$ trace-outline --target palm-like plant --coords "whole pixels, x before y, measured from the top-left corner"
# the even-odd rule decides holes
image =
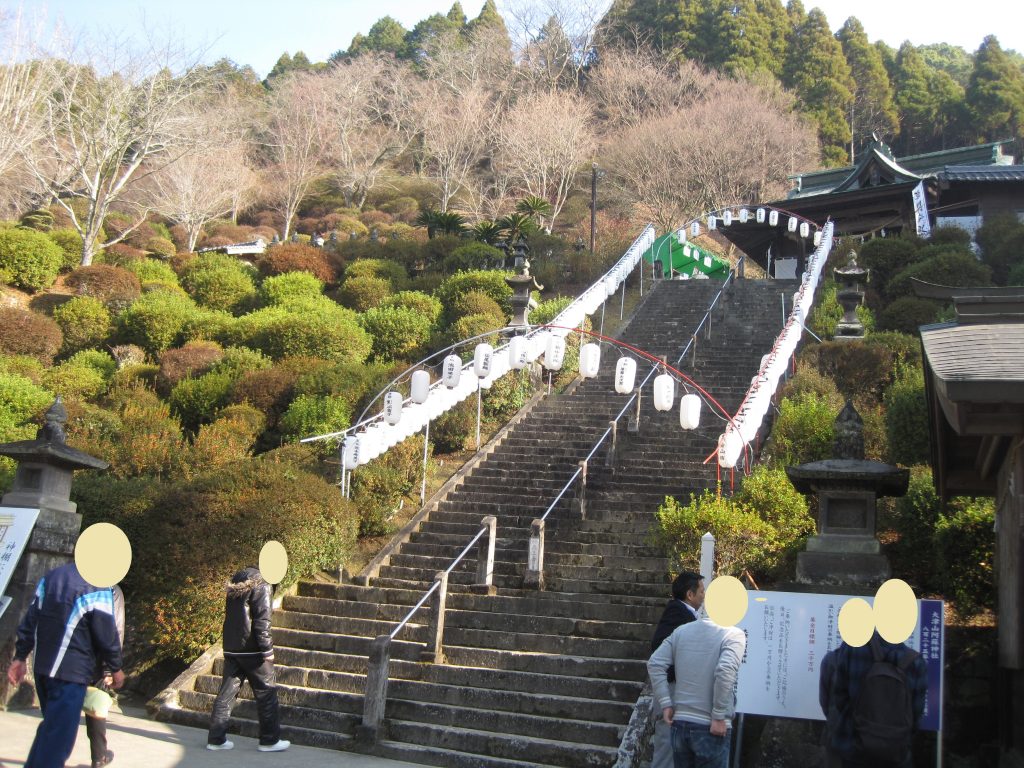
[[[538,227],[543,227],[543,220],[551,215],[553,208],[550,202],[539,196],[532,195],[519,200],[516,205],[516,212],[530,217]]]
[[[461,235],[466,229],[466,222],[463,216],[452,211],[441,212],[430,208],[421,212],[414,223],[427,229],[428,238],[432,239],[438,235]]]
[[[480,242],[490,245],[495,245],[502,240],[506,230],[497,222],[487,221],[482,221],[473,226],[470,231],[475,239]]]
[[[532,217],[526,214],[517,212],[503,217],[495,223],[505,231],[507,242],[513,243],[537,230],[537,226]]]

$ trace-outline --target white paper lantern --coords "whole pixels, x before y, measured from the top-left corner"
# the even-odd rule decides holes
[[[582,378],[595,378],[598,374],[600,363],[600,348],[598,344],[594,343],[588,343],[581,346],[579,357],[579,373]]]
[[[397,425],[400,421],[402,416],[403,396],[398,392],[390,392],[385,396],[384,409],[384,417],[386,422],[390,425]]]
[[[685,244],[687,241],[687,236],[685,227],[679,229],[676,233],[677,240],[681,244]]]
[[[768,217],[768,221],[769,225],[773,227],[778,226],[779,218],[779,212],[776,210],[770,210]]]
[[[766,210],[763,208],[757,208],[756,211],[755,218],[757,223],[762,224],[765,222],[766,216]]]
[[[610,274],[604,278],[604,282],[606,297],[610,297],[615,294],[618,286],[616,279],[612,274]]]
[[[750,214],[747,208],[741,208],[739,211],[739,220],[742,225],[748,222]]]
[[[528,349],[528,344],[526,338],[522,336],[517,336],[512,338],[509,344],[509,359],[511,367],[516,370],[520,370],[524,368],[529,364]]]
[[[709,230],[717,230],[717,220],[715,216],[712,215],[707,218],[707,226]]]
[[[446,357],[443,363],[443,369],[442,380],[445,386],[449,389],[455,388],[459,383],[461,375],[462,365],[462,361],[460,357],[454,354]]]
[[[679,415],[681,428],[688,430],[697,428],[699,425],[702,402],[699,396],[691,393],[683,396],[680,400],[680,410]]]
[[[691,225],[690,234],[692,238],[696,238],[700,236],[701,232],[700,227],[700,222],[694,221]]]
[[[359,437],[351,433],[344,439],[342,449],[342,459],[343,465],[346,470],[353,470],[359,466]]]
[[[799,226],[799,231],[800,237],[806,239],[809,235],[809,226],[808,222],[801,222]]]
[[[814,246],[816,247],[820,246],[822,239],[822,234],[820,230],[819,230],[814,233],[813,242]]]
[[[731,426],[719,439],[718,459],[720,467],[730,469],[735,467],[743,447],[743,442],[741,437]]]
[[[726,210],[722,216],[722,220],[723,226],[731,226],[733,219],[732,210]]]
[[[548,339],[544,355],[544,367],[551,371],[560,370],[564,362],[565,348],[565,341],[562,337],[551,335]]]
[[[633,358],[623,357],[618,360],[616,365],[615,386],[616,392],[620,394],[628,394],[632,392],[634,387],[636,371],[636,362]]]
[[[425,403],[429,395],[430,385],[430,377],[429,372],[422,370],[417,370],[412,374],[410,388],[410,395],[413,402],[419,404]]]
[[[494,351],[492,345],[485,343],[480,343],[476,345],[474,353],[474,364],[473,369],[476,376],[481,379],[487,377],[491,372],[493,355]]]
[[[375,424],[359,435],[359,465],[365,464],[380,455],[381,451],[379,435],[380,429]]]
[[[658,375],[654,380],[653,387],[653,401],[656,409],[660,411],[667,411],[671,409],[674,401],[675,381],[668,373]]]
[[[788,231],[792,233],[797,231],[798,223],[797,218],[790,216],[787,222],[787,227]]]

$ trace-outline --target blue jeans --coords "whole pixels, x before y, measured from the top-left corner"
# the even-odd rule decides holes
[[[37,693],[43,716],[25,764],[25,768],[62,768],[72,752],[77,737],[82,707],[86,691],[86,684],[68,682],[40,675],[35,677]]]
[[[672,724],[672,742],[675,768],[728,768],[730,749],[730,736],[729,732],[724,736],[711,735],[709,726],[677,720]]]

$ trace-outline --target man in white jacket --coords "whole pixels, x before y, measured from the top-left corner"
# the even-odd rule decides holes
[[[672,726],[672,743],[676,768],[728,768],[730,748],[729,731],[735,708],[737,678],[746,643],[745,633],[737,627],[722,627],[709,618],[702,618],[677,628],[654,652],[647,665],[656,702],[661,706],[663,719]],[[676,682],[670,688],[666,672],[670,665],[675,665]]]

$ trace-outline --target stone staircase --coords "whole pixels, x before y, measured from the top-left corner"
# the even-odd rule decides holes
[[[704,407],[701,428],[687,433],[678,426],[678,410],[655,412],[647,386],[642,397],[638,432],[627,433],[625,416],[620,423],[613,466],[606,467],[607,445],[590,462],[584,520],[573,509],[573,493],[557,504],[546,522],[545,591],[523,588],[530,526],[547,508],[628,398],[615,393],[612,381],[618,350],[605,346],[601,374],[566,394],[549,396],[536,405],[447,496],[367,586],[303,582],[273,616],[284,737],[306,744],[354,750],[354,731],[361,718],[368,656],[373,638],[390,632],[477,532],[484,515],[498,518],[494,571],[495,596],[472,591],[476,563],[471,556],[450,574],[444,635],[444,665],[418,661],[428,637],[429,612],[423,608],[392,642],[385,731],[374,751],[382,756],[430,765],[477,768],[612,766],[644,680],[651,632],[669,593],[669,565],[650,541],[654,512],[667,494],[683,497],[715,484],[717,463],[704,464],[724,425]],[[695,363],[689,355],[679,366],[733,413],[782,323],[780,295],[792,295],[794,283],[741,281],[731,284],[712,318],[710,338],[699,337]],[[628,343],[674,362],[722,283],[716,281],[658,282],[621,336]],[[164,696],[156,717],[205,726],[218,687],[222,662],[211,655]],[[255,709],[246,689],[233,714],[232,728],[248,735],[256,734]],[[638,362],[638,384],[651,366]]]

